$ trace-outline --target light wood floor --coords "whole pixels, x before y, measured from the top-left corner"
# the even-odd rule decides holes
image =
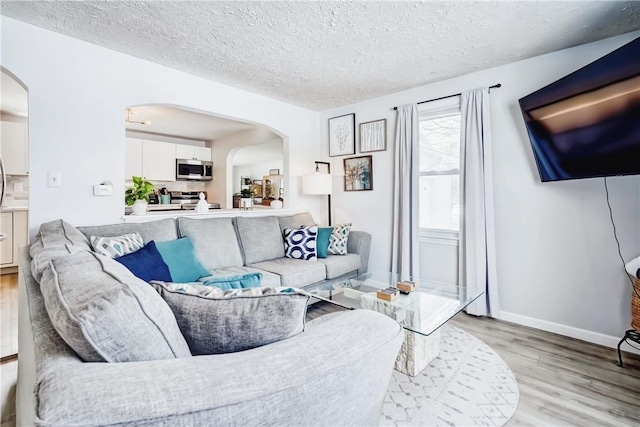
[[[18,341],[17,337],[18,331],[18,318],[17,314],[18,306],[18,281],[17,274],[10,274],[0,275],[0,357],[2,361],[0,365],[0,409],[1,413],[0,418],[1,427],[7,427],[15,425],[15,386],[17,375],[17,361],[15,357],[9,357],[18,351]]]
[[[8,356],[17,353],[18,338],[17,336],[18,326],[17,328],[18,317],[17,313],[18,307],[18,282],[17,273],[9,274],[0,275],[0,358]]]
[[[623,354],[624,367],[617,366],[617,355],[615,350],[562,336],[493,319],[475,317],[460,313],[451,320],[451,324],[470,333],[485,342],[499,354],[512,370],[517,380],[520,393],[520,400],[515,414],[506,425],[513,426],[640,426],[640,356],[627,353]],[[316,303],[309,309],[308,320],[341,309],[328,303]]]

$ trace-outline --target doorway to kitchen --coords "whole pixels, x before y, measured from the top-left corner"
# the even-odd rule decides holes
[[[2,67],[0,74],[1,93],[0,102],[0,176],[1,180],[0,197],[0,326],[0,357],[3,361],[16,357],[18,350],[18,281],[17,268],[20,248],[28,244],[29,174],[28,111],[28,95],[26,87],[10,72]]]

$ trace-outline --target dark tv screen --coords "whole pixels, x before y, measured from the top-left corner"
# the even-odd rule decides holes
[[[520,105],[540,176],[542,181],[550,181],[611,176],[640,174],[640,37],[571,74],[519,100]]]

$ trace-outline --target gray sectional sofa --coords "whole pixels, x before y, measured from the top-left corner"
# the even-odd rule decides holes
[[[393,365],[404,336],[401,326],[385,316],[366,310],[347,311],[325,316],[308,323],[304,332],[287,339],[241,352],[121,363],[85,362],[71,349],[54,328],[41,288],[50,277],[54,263],[91,248],[80,233],[61,222],[54,237],[42,231],[31,247],[21,251],[19,273],[19,357],[17,403],[17,425],[377,425]],[[79,228],[86,235],[114,236],[138,231],[146,242],[168,240],[188,235],[193,241],[198,259],[215,275],[223,276],[255,271],[264,273],[264,286],[303,287],[318,281],[366,271],[370,239],[368,233],[350,232],[348,254],[314,262],[285,259],[275,244],[277,236],[282,247],[281,228],[310,225],[311,216],[304,214],[287,217],[223,218],[166,220],[137,224],[123,224]],[[73,272],[73,262],[66,270]]]

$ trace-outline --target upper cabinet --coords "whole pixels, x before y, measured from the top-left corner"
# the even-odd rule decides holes
[[[29,155],[28,148],[27,127],[25,123],[19,123],[2,121],[0,124],[1,128],[0,137],[1,154],[4,164],[6,175],[27,175],[29,166]]]
[[[126,138],[125,149],[126,156],[125,167],[125,179],[130,180],[132,176],[140,176],[152,181],[176,181],[176,159],[194,159],[206,161],[211,161],[211,149],[207,147],[202,147],[156,141],[133,138]]]
[[[176,144],[156,141],[142,140],[142,167],[143,175],[147,180],[158,181],[176,181]]]
[[[142,139],[126,138],[125,149],[126,154],[125,169],[125,177],[128,181],[133,176],[137,176],[141,177],[144,176],[143,169],[143,148]]]
[[[190,159],[206,161],[211,161],[212,159],[211,149],[208,147],[192,146],[190,145],[176,144],[176,159]]]

